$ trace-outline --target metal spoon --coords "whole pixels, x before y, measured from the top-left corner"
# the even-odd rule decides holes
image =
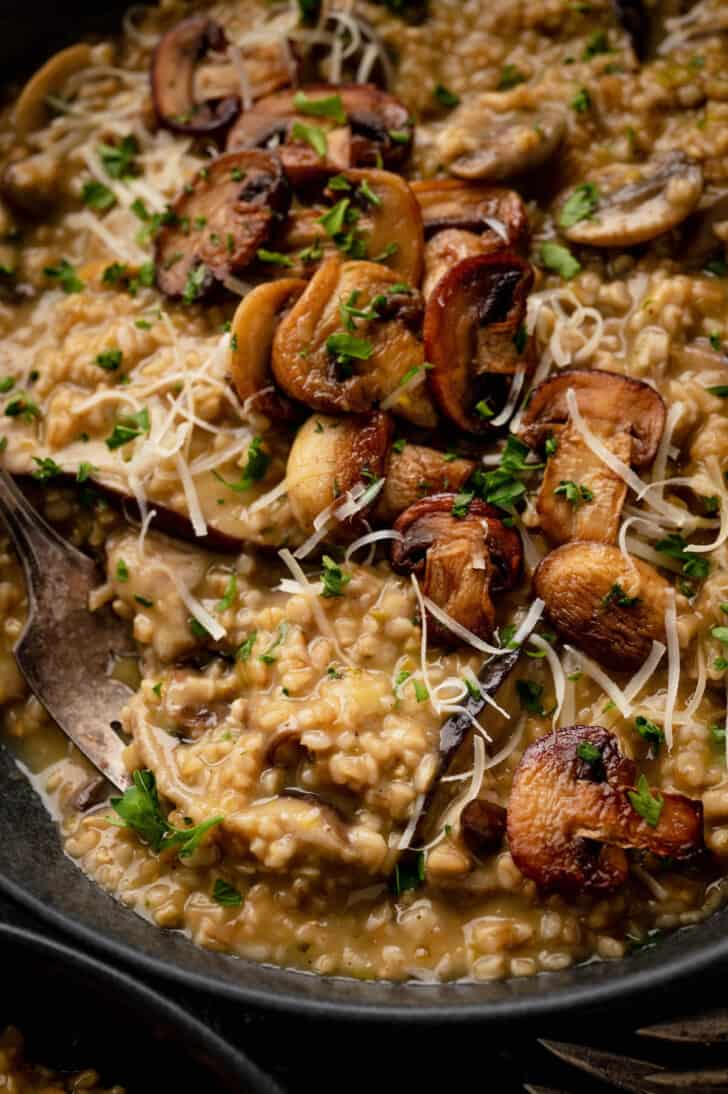
[[[131,783],[122,755],[124,743],[112,726],[132,693],[130,688],[110,675],[115,659],[135,652],[126,626],[109,611],[89,612],[88,596],[100,579],[94,562],[57,535],[36,512],[7,473],[0,470],[0,515],[16,546],[26,576],[28,596],[28,614],[25,628],[13,652],[29,687],[67,737],[116,788],[123,792]]]

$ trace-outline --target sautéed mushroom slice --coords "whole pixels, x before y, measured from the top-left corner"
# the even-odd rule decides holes
[[[489,92],[477,97],[472,97],[453,112],[437,143],[440,160],[454,176],[470,180],[500,181],[535,169],[551,158],[560,146],[567,129],[563,108],[550,105],[532,107],[515,105],[521,96],[504,96]]]

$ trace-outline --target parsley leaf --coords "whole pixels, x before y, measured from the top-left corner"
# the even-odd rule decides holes
[[[79,279],[73,266],[69,263],[67,259],[63,258],[55,267],[45,267],[43,271],[46,277],[57,280],[62,290],[67,294],[77,293],[83,290],[85,286],[83,281]]]
[[[459,96],[451,91],[441,84],[438,83],[433,90],[433,96],[438,103],[447,108],[453,108],[459,105],[461,100]]]
[[[31,422],[36,418],[41,418],[41,410],[29,397],[22,395],[16,395],[7,403],[4,409],[4,414],[12,418],[22,417],[27,422]]]
[[[259,248],[256,253],[259,260],[263,262],[289,267],[294,265],[293,260],[287,255],[280,252],[270,250],[263,248]]]
[[[586,502],[591,502],[594,496],[592,491],[587,487],[581,484],[578,484],[571,480],[561,480],[560,485],[553,490],[554,495],[562,495],[575,509]]]
[[[291,128],[291,136],[293,140],[299,140],[309,144],[317,153],[319,157],[323,158],[327,155],[328,149],[328,142],[326,134],[320,127],[296,121]]]
[[[597,30],[589,38],[586,45],[583,56],[583,60],[588,60],[597,55],[612,52],[606,34],[603,30]]]
[[[530,713],[539,716],[545,716],[545,711],[541,701],[543,693],[543,686],[532,681],[521,679],[516,682],[517,693],[522,706]]]
[[[238,493],[246,492],[254,483],[263,480],[271,461],[271,457],[262,447],[263,441],[261,436],[256,436],[252,440],[247,452],[246,463],[242,471],[241,479],[237,483],[228,482],[218,472],[214,472],[216,478],[230,489]]]
[[[526,81],[526,77],[516,65],[510,63],[503,66],[497,86],[497,90],[508,90]]]
[[[347,573],[332,559],[325,554],[322,558],[323,569],[321,576],[323,584],[322,597],[327,598],[339,597],[343,595],[343,591],[345,587],[351,580],[351,575]]]
[[[122,362],[122,351],[116,347],[102,352],[95,357],[95,362],[98,366],[107,371],[116,371],[120,366]]]
[[[468,488],[474,490],[477,496],[489,503],[512,513],[514,503],[525,495],[526,487],[523,478],[544,467],[541,463],[528,463],[527,458],[531,452],[528,446],[514,436],[509,435],[502,453],[499,467],[491,471],[485,471],[480,468],[476,469],[468,483]]]
[[[457,494],[453,500],[452,511],[453,516],[460,519],[467,517],[470,507],[475,495],[473,491],[464,491]]]
[[[258,659],[267,664],[273,664],[276,660],[275,652],[280,645],[284,640],[288,631],[288,623],[285,621],[279,624],[277,635],[275,639]]]
[[[237,889],[221,878],[217,878],[214,883],[212,894],[213,900],[220,905],[226,907],[239,907],[242,903],[242,897],[240,893]]]
[[[107,447],[111,450],[120,448],[145,433],[149,433],[150,423],[148,410],[146,407],[133,414],[119,418],[112,433],[106,440]]]
[[[393,878],[393,884],[395,896],[399,896],[406,891],[419,888],[425,882],[425,853],[421,850],[415,856],[411,865],[404,861],[400,861],[395,867]]]
[[[94,179],[91,179],[84,183],[82,194],[82,200],[88,207],[100,211],[104,211],[111,208],[116,202],[116,198],[114,194],[105,184]]]
[[[98,154],[106,172],[112,179],[123,179],[137,175],[137,169],[135,158],[139,151],[138,143],[134,135],[127,135],[116,145],[101,144],[98,148]]]
[[[244,662],[248,660],[254,647],[257,636],[257,631],[250,632],[250,634],[238,648],[236,652],[236,660]]]
[[[208,279],[208,269],[204,263],[200,263],[189,271],[187,277],[182,297],[183,304],[190,305],[195,302],[202,294],[206,287]]]
[[[43,458],[33,457],[34,462],[38,465],[37,470],[32,473],[32,477],[37,481],[44,482],[63,474],[63,469],[52,458],[48,457]]]
[[[637,732],[642,738],[658,747],[665,739],[664,731],[660,726],[648,719],[642,716],[638,716],[635,721],[635,727]]]
[[[156,854],[172,848],[179,848],[179,857],[188,857],[200,844],[205,834],[213,827],[222,823],[223,816],[217,816],[187,829],[177,829],[169,823],[161,808],[154,774],[148,770],[138,770],[133,773],[133,784],[122,796],[111,799],[111,806],[123,822],[120,826],[131,828]]]
[[[628,791],[628,797],[633,808],[646,822],[650,827],[657,828],[664,803],[664,800],[656,790],[654,795],[643,773],[638,780],[636,791]]]
[[[601,602],[602,606],[606,607],[613,601],[623,607],[634,607],[640,602],[640,598],[636,596],[628,596],[624,591],[619,583],[614,583],[608,593],[602,598]]]
[[[295,94],[293,104],[296,111],[303,114],[331,118],[339,124],[344,125],[347,121],[347,115],[344,109],[342,100],[339,94],[317,99],[311,98],[302,91]],[[325,155],[325,151],[319,154]]]
[[[575,112],[579,114],[587,113],[591,107],[591,98],[587,88],[581,88],[572,100],[570,105]]]
[[[229,609],[232,605],[237,594],[237,576],[233,571],[230,575],[225,591],[221,600],[216,604],[215,609],[218,612],[223,612]]]
[[[577,186],[572,192],[562,207],[558,219],[559,225],[565,229],[583,220],[592,218],[598,206],[599,200],[599,193],[595,183],[587,182]]]
[[[544,267],[559,274],[566,280],[570,280],[578,274],[582,269],[581,265],[567,248],[552,241],[547,241],[541,244],[540,257]]]
[[[701,580],[706,577],[709,571],[709,561],[705,558],[690,552],[689,547],[683,537],[676,533],[670,533],[668,536],[656,542],[655,546],[656,550],[678,560],[682,563],[682,571],[686,576]]]

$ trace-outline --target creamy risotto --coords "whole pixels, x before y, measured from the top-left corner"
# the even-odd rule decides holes
[[[133,690],[122,719],[131,786],[99,804],[90,767],[65,741],[23,682],[11,654],[27,609],[19,562],[5,543],[1,559],[3,733],[58,819],[66,851],[89,877],[160,928],[183,930],[195,944],[264,962],[362,978],[496,979],[561,969],[588,958],[620,958],[720,908],[727,892],[726,670],[728,666],[728,301],[727,297],[728,39],[720,0],[658,11],[629,4],[630,26],[620,25],[608,0],[454,0],[272,4],[247,0],[206,5],[164,0],[156,9],[131,8],[116,39],[78,43],[52,58],[9,103],[1,130],[0,303],[3,460],[50,522],[100,563],[90,610],[117,612],[134,632],[139,659],[115,666]]]

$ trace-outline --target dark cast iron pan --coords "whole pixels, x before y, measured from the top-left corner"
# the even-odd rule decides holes
[[[389,1023],[397,1020],[411,1023],[543,1021],[568,1012],[574,1017],[588,1008],[635,1004],[637,998],[649,995],[652,1016],[669,997],[668,987],[691,977],[697,980],[728,958],[728,908],[702,925],[676,933],[654,948],[640,952],[623,961],[595,962],[570,970],[503,982],[435,985],[376,982],[317,976],[259,965],[196,948],[179,932],[163,931],[143,921],[85,878],[63,852],[57,831],[41,801],[6,749],[0,746],[0,890],[73,938],[85,949],[93,949],[144,972],[244,1004],[297,1012],[310,1018],[359,1019]],[[83,34],[117,26],[122,8],[117,1],[102,5],[69,0],[62,5],[40,0],[26,7],[0,0],[0,70],[9,76],[27,74],[45,56]]]
[[[26,1059],[67,1074],[91,1068],[98,1071],[105,1086],[119,1083],[132,1091],[204,1091],[208,1094],[281,1094],[279,1088],[240,1053],[186,1011],[129,976],[22,927],[0,924],[0,965],[3,987],[0,997],[0,1031],[10,1024],[19,1028],[24,1037]]]

